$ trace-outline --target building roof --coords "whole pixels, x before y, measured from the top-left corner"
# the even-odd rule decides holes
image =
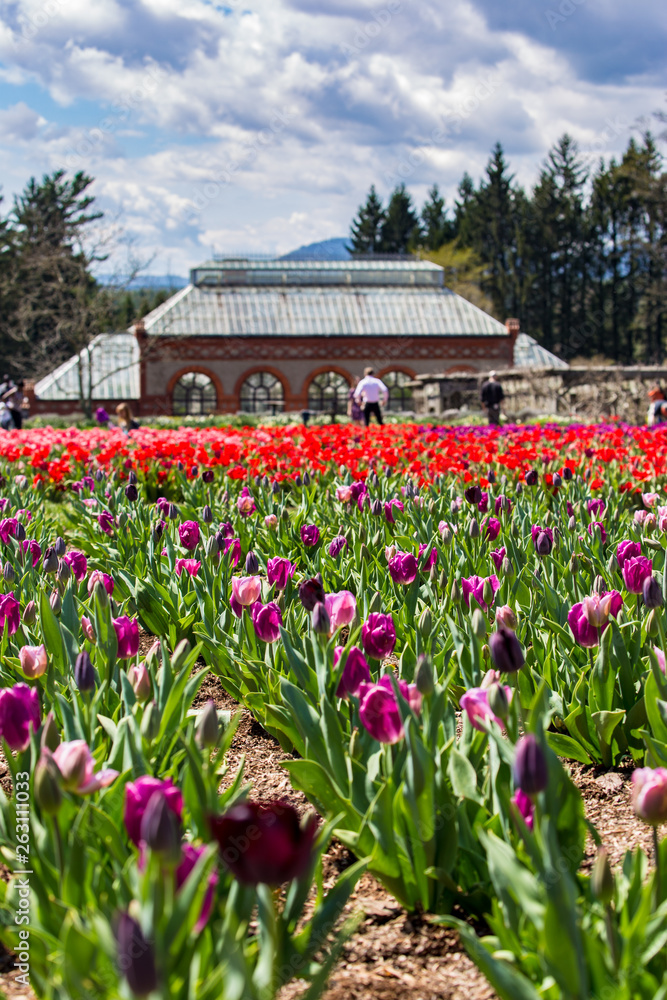
[[[139,347],[133,334],[126,333],[97,335],[90,343],[88,347],[61,365],[47,376],[36,383],[34,391],[38,399],[48,401],[80,400],[79,369],[81,364],[87,395],[94,400],[123,400],[138,399],[140,395]],[[92,374],[90,360],[92,358]]]
[[[556,368],[563,369],[569,367],[567,363],[550,352],[540,345],[535,339],[524,333],[519,333],[515,341],[514,356],[514,368]]]
[[[143,318],[148,335],[187,336],[347,335],[354,336],[508,336],[505,326],[443,285],[443,268],[426,261],[372,258],[346,261],[302,261],[231,259],[209,262],[191,271],[191,284]]]

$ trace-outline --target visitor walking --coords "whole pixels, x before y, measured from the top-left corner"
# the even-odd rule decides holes
[[[380,400],[385,407],[388,399],[388,388],[379,378],[375,377],[373,367],[367,367],[364,371],[364,376],[358,384],[354,392],[354,398],[358,403],[363,399],[364,405],[363,414],[365,425],[369,427],[371,415],[375,415],[378,424],[382,426],[383,420],[380,405]]]
[[[28,401],[24,395],[24,381],[20,379],[16,384],[11,386],[2,396],[2,400],[6,405],[11,415],[14,427],[18,430],[22,429],[24,411],[26,414],[28,410]]]
[[[648,390],[648,395],[650,402],[647,417],[647,422],[650,427],[667,421],[667,403],[664,392],[660,384],[657,383]]]
[[[359,382],[359,378],[357,377],[352,388],[349,390],[348,399],[348,415],[354,424],[361,424],[364,418],[363,412],[358,402],[355,397],[355,395]]]
[[[502,386],[497,380],[495,371],[491,371],[486,381],[482,384],[481,391],[481,403],[487,413],[489,425],[500,425],[500,407],[504,397]]]
[[[14,382],[8,374],[3,374],[2,379],[0,383],[0,399],[14,386]]]

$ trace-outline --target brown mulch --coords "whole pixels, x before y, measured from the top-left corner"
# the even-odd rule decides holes
[[[360,911],[366,914],[355,936],[347,943],[324,996],[325,1000],[494,1000],[495,994],[466,955],[455,931],[430,924],[427,918],[410,917],[371,875],[363,875],[345,910],[346,917]],[[198,708],[211,698],[218,708],[241,712],[241,719],[227,758],[229,769],[221,784],[229,785],[244,757],[244,779],[253,784],[252,798],[263,799],[281,797],[303,813],[310,807],[304,795],[293,790],[281,762],[291,758],[246,710],[241,709],[224,691],[218,679],[210,674],[202,685],[195,704]],[[597,828],[614,867],[621,863],[625,851],[641,844],[650,855],[651,831],[634,817],[630,804],[630,770],[607,770],[570,763],[571,776],[583,793],[587,816]],[[332,842],[325,857],[325,885],[332,885],[338,873],[355,860],[340,843]],[[8,1000],[34,1000],[33,994],[16,984],[8,966],[10,958],[0,950],[0,998],[3,990]],[[305,983],[295,982],[282,989],[279,1000],[296,1000],[305,989]],[[589,868],[596,851],[590,837],[583,869]],[[0,781],[5,787],[7,764],[0,758]],[[153,640],[142,636],[146,652]]]

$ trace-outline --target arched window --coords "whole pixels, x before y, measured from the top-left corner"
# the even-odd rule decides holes
[[[178,416],[193,415],[205,415],[215,410],[217,406],[217,396],[214,384],[210,378],[203,373],[191,372],[182,376],[174,386],[173,395],[173,414]]]
[[[396,412],[410,411],[414,410],[414,406],[412,390],[405,385],[412,380],[410,376],[401,371],[391,371],[382,376],[382,380],[386,385],[389,391],[389,397],[386,410]]]
[[[242,412],[261,414],[271,414],[283,411],[284,405],[284,390],[281,381],[274,375],[268,372],[257,372],[250,375],[243,383],[240,390],[240,408]]]
[[[328,371],[319,374],[313,378],[308,387],[308,409],[314,411],[335,414],[345,414],[347,410],[348,395],[350,387],[345,377],[334,371]]]

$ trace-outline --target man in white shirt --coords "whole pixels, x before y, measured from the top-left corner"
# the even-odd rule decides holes
[[[383,424],[380,401],[386,406],[389,394],[387,386],[378,378],[374,376],[373,368],[369,367],[364,370],[364,377],[358,384],[354,393],[354,397],[357,402],[364,400],[364,418],[366,427],[370,424],[370,417],[374,414],[379,425]]]

